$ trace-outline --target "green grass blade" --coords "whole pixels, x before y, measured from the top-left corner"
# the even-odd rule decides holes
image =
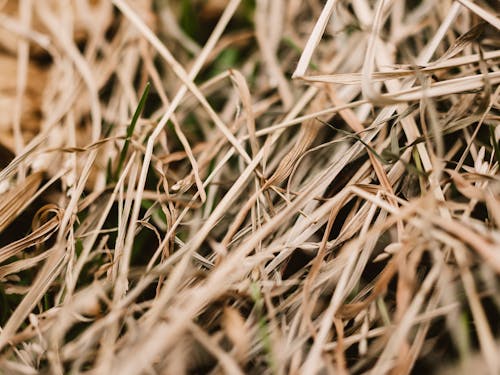
[[[131,138],[138,120],[143,110],[149,93],[150,87],[149,81],[146,85],[137,107],[132,118],[131,124],[127,127],[126,138],[123,149],[121,151],[117,168],[114,176],[115,181],[117,181],[123,167],[125,161],[129,146]]]

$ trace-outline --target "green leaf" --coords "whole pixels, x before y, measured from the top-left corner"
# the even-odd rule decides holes
[[[277,373],[276,368],[276,361],[273,355],[272,346],[270,336],[270,329],[267,321],[264,314],[264,299],[262,295],[259,287],[256,282],[252,282],[250,286],[250,294],[254,302],[255,306],[255,310],[258,320],[258,333],[264,349],[269,367],[273,370],[273,373]]]
[[[186,0],[181,0],[181,7],[180,24],[182,28],[186,33],[190,37],[196,40],[198,36],[199,32],[199,23],[195,11],[194,6],[192,1]]]
[[[138,120],[144,108],[146,100],[148,96],[150,88],[150,84],[149,81],[146,85],[137,107],[135,111],[131,122],[129,126],[127,127],[126,138],[123,149],[121,151],[117,168],[115,174],[114,180],[117,181],[121,172],[128,150],[131,138]]]

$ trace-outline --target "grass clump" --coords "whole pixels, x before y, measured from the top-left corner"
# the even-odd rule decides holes
[[[0,372],[9,374],[62,373],[121,374],[172,373],[286,374],[349,373],[393,374],[462,372],[499,373],[500,240],[499,19],[491,2],[377,1],[164,1],[114,1],[36,2],[9,0],[0,3],[0,181]]]

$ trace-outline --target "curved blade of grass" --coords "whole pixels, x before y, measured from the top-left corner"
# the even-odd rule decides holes
[[[495,156],[500,166],[500,147],[499,143],[496,139],[495,135],[495,131],[494,126],[490,125],[488,126],[491,140],[492,145],[494,150]]]
[[[361,143],[381,162],[386,165],[392,163],[388,160],[387,160],[380,155],[379,155],[377,151],[363,140],[357,133],[353,133],[336,127],[329,123],[320,119],[316,119],[325,125],[338,132],[350,138],[352,138]]]
[[[331,124],[327,122],[317,119],[319,121],[325,125],[338,132],[345,135],[347,137],[352,138],[359,142],[381,162],[386,165],[391,165],[399,161],[404,165],[406,169],[410,172],[416,173],[418,175],[427,176],[427,174],[419,170],[412,165],[401,159],[400,155],[403,151],[417,143],[423,142],[426,139],[424,138],[418,142],[415,141],[408,145],[401,147],[397,146],[392,138],[391,141],[392,145],[388,148],[383,150],[381,154],[380,154],[371,146],[366,142],[356,133],[354,133],[341,129],[335,127]],[[399,147],[399,151],[395,153],[390,147]],[[391,138],[395,136],[391,128]]]
[[[126,138],[123,149],[121,151],[117,168],[115,173],[114,180],[117,181],[122,169],[128,150],[131,138],[138,120],[144,108],[149,92],[151,84],[148,81],[147,83],[141,97],[137,107],[132,118],[131,124],[127,127]]]

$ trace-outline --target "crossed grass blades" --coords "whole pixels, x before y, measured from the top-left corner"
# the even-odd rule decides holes
[[[201,373],[296,374],[498,373],[500,239],[499,22],[494,1],[242,0],[30,1],[0,0],[0,372],[8,374],[164,374]]]

